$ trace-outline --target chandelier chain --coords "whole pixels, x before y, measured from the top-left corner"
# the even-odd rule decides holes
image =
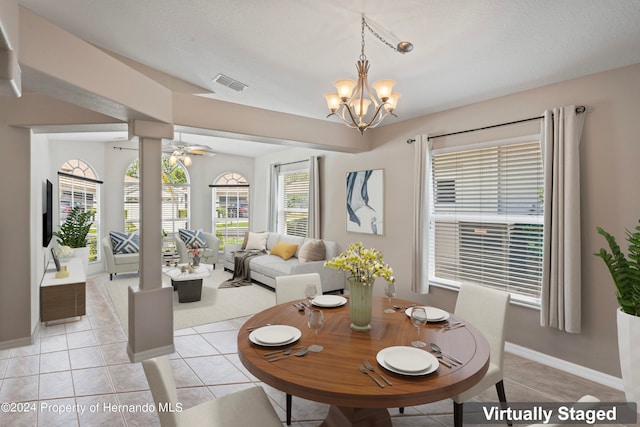
[[[362,21],[362,54],[364,57],[364,30],[365,26],[371,33],[383,43],[385,44],[393,50],[402,53],[397,47],[393,45],[385,39],[378,33],[374,30],[369,25],[366,21],[364,16],[363,14]]]

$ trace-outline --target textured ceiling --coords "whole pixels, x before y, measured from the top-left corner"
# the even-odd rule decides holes
[[[333,89],[332,82],[339,78],[355,78],[355,63],[360,53],[360,15],[365,13],[372,26],[393,44],[406,39],[414,44],[414,51],[402,56],[366,33],[366,54],[371,63],[370,81],[389,77],[397,81],[395,90],[402,94],[394,121],[403,120],[459,106],[640,62],[640,1],[636,0],[344,0],[38,0],[18,0],[20,4],[70,32],[96,45],[214,92],[210,98],[321,119],[325,118],[327,110],[323,95]],[[243,93],[237,93],[212,81],[219,72],[249,85]]]

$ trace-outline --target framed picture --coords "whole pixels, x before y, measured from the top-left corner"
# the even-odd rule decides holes
[[[348,172],[346,182],[346,192],[347,198],[346,202],[347,214],[347,231],[352,232],[380,235],[384,234],[384,169],[377,169],[375,170],[369,170]]]
[[[54,262],[57,271],[60,271],[60,263],[59,259],[56,254],[53,247],[52,249],[51,247],[52,260],[53,258]]]

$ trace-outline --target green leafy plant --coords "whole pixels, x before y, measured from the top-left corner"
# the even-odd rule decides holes
[[[617,289],[616,296],[622,310],[626,313],[631,315],[640,316],[640,225],[637,225],[634,233],[626,229],[627,241],[629,242],[628,257],[623,253],[614,236],[605,231],[600,227],[596,227],[597,231],[605,238],[609,246],[610,252],[603,248],[595,255],[603,259],[611,274]]]
[[[93,223],[94,211],[90,210],[85,211],[81,206],[75,206],[70,211],[65,221],[60,227],[59,231],[52,233],[58,238],[57,241],[60,245],[65,245],[74,248],[81,248],[87,246],[87,236]]]

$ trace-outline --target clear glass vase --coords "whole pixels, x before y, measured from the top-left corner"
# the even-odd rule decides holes
[[[367,331],[371,330],[372,306],[372,296],[373,282],[362,281],[361,278],[353,276],[348,278],[350,299],[349,300],[349,310],[351,321],[351,329],[358,331]]]

